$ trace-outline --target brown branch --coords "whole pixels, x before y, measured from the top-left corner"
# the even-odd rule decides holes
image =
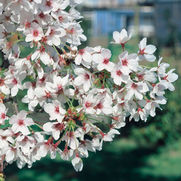
[[[5,156],[4,154],[1,158],[0,163],[0,181],[5,181],[4,176],[4,164]]]

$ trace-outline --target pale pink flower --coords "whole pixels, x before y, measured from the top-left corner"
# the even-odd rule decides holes
[[[112,43],[117,44],[123,45],[121,46],[124,48],[126,43],[131,39],[131,35],[128,35],[127,31],[124,29],[120,32],[117,31],[113,32],[113,38],[115,42]]]
[[[74,81],[74,84],[79,87],[82,86],[83,86],[84,91],[86,92],[90,89],[92,82],[92,74],[91,76],[90,72],[87,71],[82,68],[77,68],[73,71],[75,71],[75,73],[77,76]]]
[[[120,63],[122,67],[122,72],[126,75],[127,75],[133,71],[137,71],[138,67],[137,55],[135,54],[130,54],[130,56],[126,50],[125,52],[124,52],[120,55],[119,56]]]
[[[94,61],[97,65],[97,69],[100,71],[104,70],[104,69],[110,72],[113,70],[114,64],[114,63],[110,61],[112,55],[110,50],[106,49],[102,49],[100,54],[98,54],[95,56],[94,57]]]
[[[26,38],[25,41],[28,42],[34,41],[37,42],[41,40],[44,35],[43,32],[42,28],[36,23],[32,23],[34,24],[31,24],[31,27],[25,31]]]
[[[153,45],[147,45],[147,39],[145,38],[142,40],[141,41],[139,45],[139,54],[138,52],[139,56],[139,60],[146,60],[150,62],[154,62],[156,59],[157,58],[153,55],[156,50],[156,47]]]
[[[72,165],[73,165],[75,170],[78,172],[82,171],[83,167],[83,163],[81,158],[77,155],[72,159]]]
[[[0,124],[4,124],[6,122],[4,121],[8,119],[7,115],[6,117],[7,109],[3,103],[0,103]]]
[[[78,52],[78,54],[75,59],[75,64],[78,65],[82,64],[87,67],[91,67],[90,66],[92,59],[92,57],[90,53],[85,49],[80,49]]]
[[[49,123],[45,123],[43,126],[43,130],[46,131],[46,132],[51,134],[55,140],[58,140],[60,136],[60,134],[64,129],[65,125],[63,123],[55,122],[47,122]]]
[[[129,76],[128,75],[123,73],[125,71],[123,71],[121,66],[117,65],[115,65],[114,68],[111,73],[111,77],[113,78],[115,84],[120,86],[122,83],[127,83],[128,79],[129,79]]]
[[[61,123],[64,117],[66,112],[62,107],[59,101],[55,101],[52,103],[48,103],[44,105],[44,109],[46,113],[47,112],[48,113],[50,117],[49,119],[52,120],[56,120]]]
[[[149,90],[147,85],[145,83],[141,82],[137,83],[131,81],[129,82],[128,82],[127,86],[126,84],[127,93],[125,97],[125,99],[130,100],[135,96],[136,99],[140,100],[144,99],[143,98],[144,93],[148,92],[148,90]]]
[[[23,135],[27,135],[31,133],[30,132],[28,128],[29,126],[34,125],[34,122],[33,122],[32,118],[27,117],[27,113],[28,114],[26,111],[22,111],[20,112],[16,115],[14,115],[11,117],[9,122],[12,126],[12,131],[15,133],[19,133],[19,132],[23,134]]]

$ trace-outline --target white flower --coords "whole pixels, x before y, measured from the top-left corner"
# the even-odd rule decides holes
[[[104,134],[103,139],[103,141],[110,142],[114,140],[112,139],[116,136],[114,135],[119,135],[120,134],[118,130],[114,129],[112,129],[106,134]]]
[[[8,86],[5,84],[5,80],[1,78],[0,79],[0,92],[4,93],[5,95],[9,95],[10,94],[10,90]]]
[[[43,32],[42,28],[36,23],[33,23],[30,28],[25,31],[26,38],[25,41],[28,42],[34,41],[37,42],[41,40],[44,35]]]
[[[49,26],[47,31],[45,35],[47,39],[46,42],[46,43],[51,46],[53,45],[58,46],[62,43],[61,42],[60,38],[66,35],[66,33],[64,29],[59,27],[60,26]]]
[[[33,1],[39,4],[43,1],[41,0],[35,0]]]
[[[136,99],[141,100],[143,99],[143,93],[146,93],[148,90],[148,86],[144,83],[143,82],[135,83],[131,81],[126,85],[127,91],[127,95],[126,93],[125,99],[129,100],[133,98],[134,95],[136,98]]]
[[[146,103],[145,107],[146,111],[151,115],[149,116],[155,117],[156,115],[156,108],[162,109],[160,107],[160,103],[162,105],[166,104],[167,101],[166,100],[164,97],[160,96],[161,97],[158,97],[154,100],[147,100]]]
[[[62,107],[59,101],[55,101],[52,103],[48,103],[44,105],[44,109],[46,113],[47,112],[48,113],[50,117],[49,119],[52,120],[56,120],[61,123],[64,118],[66,112]]]
[[[126,50],[125,52],[124,52],[120,55],[119,56],[120,63],[122,67],[122,72],[126,75],[127,75],[133,71],[137,71],[139,64],[138,66],[137,55],[135,54],[130,54],[130,56]]]
[[[69,19],[73,19],[72,18],[69,14],[70,13],[64,12],[66,11],[58,10],[60,11],[52,12],[51,16],[52,14],[53,18],[54,18],[60,23],[66,23],[64,24],[68,23]],[[63,2],[67,2],[69,1],[65,1]]]
[[[60,134],[62,131],[63,129],[64,131],[64,124],[63,123],[55,122],[52,123],[50,122],[46,123],[43,125],[43,130],[47,132],[48,133],[52,134],[53,138],[56,140],[58,140],[60,136]]]
[[[73,150],[76,150],[78,148],[79,144],[79,142],[74,133],[75,132],[70,132],[72,131],[65,133],[67,134],[63,137],[64,138],[62,139],[66,141],[68,146]]]
[[[17,115],[14,115],[11,117],[9,122],[12,126],[12,131],[15,133],[21,132],[23,135],[27,135],[31,133],[30,132],[28,128],[28,126],[34,125],[34,123],[32,119],[27,117],[27,115],[28,113],[24,111],[19,112]]]
[[[111,73],[111,77],[113,78],[115,84],[120,86],[122,83],[127,83],[127,82],[129,78],[129,76],[124,74],[121,66],[117,65],[115,65],[115,66]]]
[[[73,155],[73,150],[67,148],[67,145],[64,150],[61,152],[60,151],[60,155],[63,160],[68,160],[66,161],[70,160],[70,159]]]
[[[16,140],[16,145],[19,149],[20,148],[24,155],[29,156],[31,156],[31,154],[34,148],[35,148],[35,144],[36,142],[34,138],[30,136],[24,135],[19,135]]]
[[[6,77],[6,79],[4,83],[11,89],[11,95],[12,97],[16,96],[20,88],[21,91],[23,88],[22,84],[21,83],[22,81],[25,77],[25,73],[23,70],[22,72],[18,73],[20,74],[16,73],[14,75],[12,74],[8,74]]]
[[[81,158],[77,156],[74,156],[76,157],[72,159],[72,165],[73,165],[75,170],[78,172],[82,171],[83,167],[83,163]]]
[[[168,63],[162,62],[163,58],[160,58],[158,62],[158,67],[154,68],[153,67],[153,71],[156,71],[160,77],[164,77],[166,73],[167,68],[171,67],[170,66]]]
[[[83,31],[80,25],[81,24],[78,24],[74,22],[70,23],[67,23],[65,26],[65,27],[67,31],[66,39],[67,43],[77,46],[81,44],[81,41],[86,41],[87,39],[85,35],[83,35]]]
[[[14,162],[12,161],[15,161],[17,157],[17,155],[16,148],[12,147],[10,147],[6,150],[5,157],[6,162],[10,164]]]
[[[150,97],[155,99],[157,95],[158,96],[163,96],[165,93],[166,88],[164,84],[165,83],[158,82],[160,83],[154,84],[152,84],[152,91],[150,93]]]
[[[49,82],[46,83],[48,84],[46,84],[48,88],[48,90],[52,90],[51,91],[56,93],[59,94],[64,94],[65,92],[65,90],[69,83],[69,75],[65,76],[66,77],[61,77],[54,74],[53,77],[53,83]]]
[[[165,87],[171,91],[174,91],[175,89],[175,88],[172,83],[176,81],[178,79],[178,75],[175,73],[172,72],[176,70],[175,69],[171,69],[167,74],[165,74],[164,78],[163,76],[161,82]]]
[[[96,114],[100,114],[102,113],[106,115],[112,114],[113,110],[112,105],[112,100],[108,95],[107,93],[103,99],[100,99],[102,98],[98,96],[96,102],[96,104],[94,108],[96,110]]]
[[[87,71],[82,68],[77,68],[74,70],[76,75],[79,75],[75,78],[74,83],[76,86],[83,86],[84,91],[86,92],[90,89],[92,82],[92,75]]]
[[[43,2],[42,2],[40,7],[42,11],[46,14],[50,13],[51,11],[55,11],[59,9],[60,5],[58,2],[58,0],[43,0]]]
[[[129,120],[132,120],[134,117],[134,119],[137,123],[140,119],[146,122],[147,120],[147,116],[148,118],[146,110],[141,108],[140,106],[137,110],[133,110],[133,112],[132,112],[130,117]]]
[[[31,57],[33,61],[34,60],[40,59],[45,65],[51,65],[53,61],[52,60],[50,56],[46,51],[46,48],[43,46],[40,47],[40,48],[33,53]]]
[[[36,16],[36,21],[38,21],[38,22],[41,26],[45,26],[51,21],[53,21],[52,17],[48,14],[46,14],[41,10],[39,10]]]
[[[106,70],[110,72],[113,70],[114,64],[114,63],[110,61],[111,55],[112,55],[110,50],[106,49],[102,49],[100,54],[96,54],[93,59],[93,60],[97,65],[98,63],[97,68],[100,72],[101,71],[105,69]]]
[[[156,47],[153,45],[147,45],[147,40],[145,37],[144,39],[140,41],[139,48],[139,60],[146,60],[150,62],[154,62],[156,59],[156,57],[152,54],[156,51]]]
[[[76,56],[75,60],[75,64],[78,65],[82,64],[86,67],[90,67],[91,61],[92,61],[92,57],[90,53],[85,49],[80,49],[77,56]]]
[[[7,110],[4,104],[2,103],[0,103],[0,124],[4,124],[6,119],[9,118],[6,116]]]
[[[113,38],[115,42],[113,42],[113,43],[122,45],[123,49],[125,45],[131,38],[131,35],[128,35],[127,31],[125,29],[121,29],[123,30],[119,33],[118,31],[113,32]]]
[[[96,100],[92,94],[91,94],[86,97],[84,99],[82,105],[83,103],[83,107],[86,113],[89,114],[95,114],[95,110],[94,107],[96,104]]]

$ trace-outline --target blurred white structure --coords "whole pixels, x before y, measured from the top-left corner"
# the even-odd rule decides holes
[[[143,0],[86,0],[83,2],[84,10],[84,16],[92,22],[91,36],[95,36],[98,37],[112,34],[112,32],[116,30],[119,31],[123,28],[125,28],[130,32],[133,34],[138,33],[142,36],[150,36],[154,35],[154,22],[153,18],[154,14],[154,10],[153,7],[143,6],[138,6],[138,3],[145,1]],[[135,19],[137,15],[137,23]],[[138,29],[139,32],[134,31]]]

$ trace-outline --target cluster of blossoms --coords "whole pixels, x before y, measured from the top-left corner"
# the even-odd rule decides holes
[[[8,68],[1,69],[0,74],[0,123],[1,127],[0,132],[0,154],[1,162],[6,162],[10,164],[15,161],[20,169],[27,164],[30,168],[34,162],[49,154],[53,160],[58,153],[63,160],[70,160],[76,171],[81,171],[83,167],[82,158],[88,157],[89,151],[94,152],[102,149],[103,142],[111,142],[116,135],[120,134],[118,130],[126,125],[126,118],[137,121],[141,120],[146,121],[149,116],[155,117],[155,110],[166,103],[166,99],[164,96],[166,90],[174,91],[174,87],[172,83],[177,80],[178,76],[174,73],[174,69],[167,71],[169,64],[165,63],[160,59],[155,67],[146,67],[140,64],[143,62],[154,62],[157,58],[153,55],[157,48],[152,45],[147,45],[147,39],[145,38],[140,42],[137,53],[133,54],[129,54],[125,49],[125,44],[129,41],[131,37],[124,28],[121,32],[113,32],[114,45],[120,46],[120,54],[117,60],[111,61],[111,51],[99,46],[94,48],[88,47],[78,50],[78,47],[86,38],[80,25],[80,20],[82,17],[75,8],[80,2],[80,0],[0,0],[0,46],[5,58],[9,63]],[[16,103],[22,101],[24,107],[20,106]],[[22,100],[17,100],[23,96]]]

